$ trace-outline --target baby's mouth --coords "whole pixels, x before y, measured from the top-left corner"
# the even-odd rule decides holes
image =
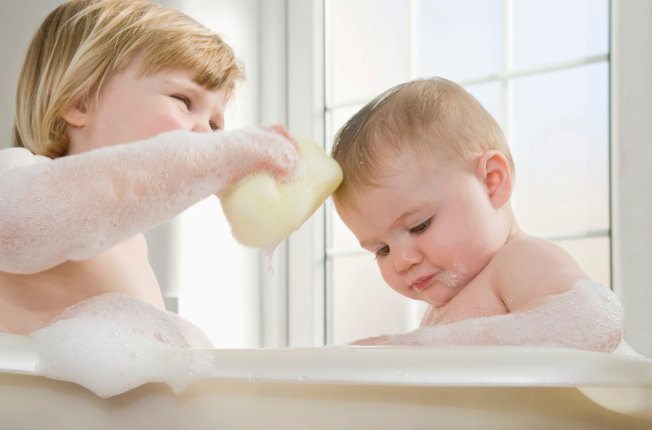
[[[411,286],[417,290],[421,290],[428,286],[430,282],[436,274],[431,274],[433,275],[430,275],[418,278],[413,282]]]

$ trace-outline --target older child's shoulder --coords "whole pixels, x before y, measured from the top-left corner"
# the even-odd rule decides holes
[[[508,241],[496,254],[491,263],[493,267],[492,276],[494,287],[499,296],[509,301],[510,310],[521,307],[530,301],[550,295],[561,294],[571,289],[574,283],[581,279],[588,279],[588,277],[569,253],[559,246],[551,242],[532,236],[523,234]]]

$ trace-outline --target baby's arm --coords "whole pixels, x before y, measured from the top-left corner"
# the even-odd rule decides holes
[[[0,270],[20,274],[40,272],[68,260],[84,260],[99,254],[135,235],[167,220],[204,198],[223,190],[256,170],[269,169],[282,178],[293,171],[299,159],[292,142],[267,128],[255,128],[238,131],[213,133],[170,132],[142,141],[102,148],[84,153],[46,161],[16,149],[0,151]]]
[[[603,352],[612,352],[618,345],[622,337],[622,307],[613,293],[607,287],[589,280],[580,280],[566,293],[550,296],[537,307],[527,311],[461,321],[451,324],[423,327],[405,334],[389,335],[358,341],[356,345],[420,345],[439,346],[462,345],[522,345],[559,346]]]
[[[355,344],[363,345],[555,345],[573,348],[607,352],[613,351],[621,341],[623,333],[623,310],[616,296],[606,287],[591,281],[572,258],[564,250],[553,244],[534,237],[522,237],[507,244],[499,251],[486,268],[491,273],[492,287],[509,310],[510,314],[465,320],[449,324],[424,327],[409,333],[362,340]]]

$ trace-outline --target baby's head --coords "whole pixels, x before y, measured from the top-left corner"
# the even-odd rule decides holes
[[[59,6],[44,21],[31,42],[18,84],[13,141],[13,146],[26,147],[34,153],[54,158],[67,154],[69,144],[68,123],[61,115],[74,106],[85,112],[94,110],[102,88],[112,77],[137,63],[137,76],[150,76],[167,69],[182,69],[192,72],[194,82],[208,90],[225,90],[229,94],[239,80],[244,79],[244,71],[232,50],[220,37],[181,12],[161,6],[146,0],[75,0]]]
[[[516,227],[510,204],[514,166],[504,135],[497,123],[478,101],[457,84],[441,78],[415,80],[388,90],[364,107],[345,124],[336,136],[332,154],[344,171],[344,180],[333,196],[336,208],[342,219],[357,237],[363,247],[375,253],[384,278],[391,287],[407,297],[439,305],[446,303],[480,273]]]

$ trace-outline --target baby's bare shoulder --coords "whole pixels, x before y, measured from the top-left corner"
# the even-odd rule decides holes
[[[524,235],[515,238],[504,244],[498,251],[492,261],[497,261],[504,265],[519,264],[540,259],[544,261],[563,263],[566,262],[574,262],[572,256],[566,251],[555,243],[530,235]]]
[[[575,282],[580,279],[588,279],[588,277],[569,253],[554,243],[532,236],[523,236],[514,239],[505,244],[496,254],[492,260],[492,277],[496,292],[501,297],[511,303],[510,309],[517,308],[531,301],[551,295],[561,294],[570,290]]]

